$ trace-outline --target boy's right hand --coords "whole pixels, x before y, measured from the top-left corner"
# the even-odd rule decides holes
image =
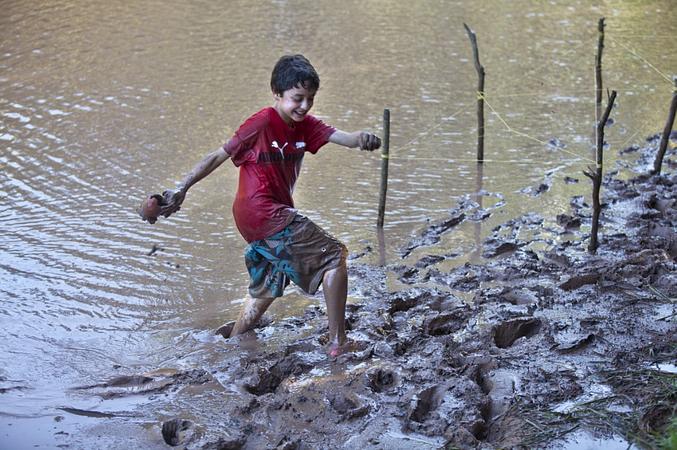
[[[166,218],[172,214],[180,210],[180,207],[184,200],[187,193],[182,189],[176,190],[165,190],[162,195],[164,200],[164,204],[161,208],[160,213],[162,215]]]
[[[375,134],[368,132],[360,132],[358,139],[358,145],[361,150],[373,151],[374,150],[380,148],[381,144],[381,140]]]

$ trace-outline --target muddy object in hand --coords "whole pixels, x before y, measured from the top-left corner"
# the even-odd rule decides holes
[[[161,213],[161,207],[166,204],[165,200],[161,195],[157,194],[153,194],[144,199],[139,207],[138,212],[142,219],[152,224],[156,222]]]

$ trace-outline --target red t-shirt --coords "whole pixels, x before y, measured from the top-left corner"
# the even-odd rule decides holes
[[[256,113],[246,120],[223,147],[239,170],[239,183],[233,206],[235,222],[241,234],[247,242],[265,238],[281,230],[291,222],[296,212],[292,197],[295,184],[298,177],[305,152],[315,153],[326,143],[336,129],[309,115],[292,127],[286,124],[273,107],[267,107]]]

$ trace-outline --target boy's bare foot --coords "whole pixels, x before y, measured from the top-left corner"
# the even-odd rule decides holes
[[[351,353],[363,350],[364,345],[360,345],[360,343],[356,341],[348,339],[342,344],[335,343],[330,343],[327,347],[327,352],[328,356],[335,358],[348,353]]]
[[[215,330],[215,335],[220,335],[226,339],[231,338],[232,331],[235,326],[236,322],[232,321],[224,324]],[[269,325],[273,322],[273,317],[267,314],[262,315],[251,329],[259,328],[263,328]]]
[[[231,321],[223,325],[216,329],[215,333],[216,335],[220,335],[227,340],[230,336],[232,331],[235,325],[235,321]]]

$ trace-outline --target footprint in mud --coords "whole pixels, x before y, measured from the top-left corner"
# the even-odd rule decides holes
[[[367,372],[367,384],[372,391],[379,393],[386,391],[395,386],[397,382],[397,376],[395,372],[388,369],[379,368],[374,370]]]
[[[403,426],[404,430],[418,432],[427,435],[442,435],[451,429],[465,429],[471,437],[470,441],[475,441],[472,447],[477,445],[477,440],[483,438],[486,432],[486,424],[481,411],[484,404],[484,398],[478,386],[468,379],[464,385],[463,380],[459,379],[453,384],[437,384],[429,387],[417,393],[412,399],[409,411]],[[470,448],[469,445],[462,448]]]
[[[398,312],[404,312],[416,306],[420,303],[420,297],[394,297],[390,302],[390,306],[388,312],[391,316]]]
[[[275,392],[280,384],[287,378],[292,375],[300,375],[312,369],[313,365],[293,354],[278,360],[271,368],[258,367],[255,373],[247,378],[243,384],[244,389],[250,393],[259,396],[269,393]]]
[[[438,308],[449,299],[449,295],[450,294],[433,289],[420,289],[416,288],[409,291],[398,292],[390,298],[387,313],[392,316],[399,312],[406,312],[420,305],[430,305],[434,310],[436,304]]]
[[[391,340],[389,345],[392,347],[393,352],[396,357],[401,357],[405,355],[417,342],[416,337],[410,334],[406,335],[398,336]]]
[[[500,299],[513,305],[530,305],[538,303],[538,297],[534,293],[527,289],[511,288],[505,288],[499,295]]]
[[[430,413],[438,407],[442,400],[441,391],[441,387],[437,385],[425,389],[417,394],[415,398],[415,403],[408,416],[408,420],[423,424],[428,417]]]
[[[330,398],[330,404],[335,411],[340,415],[342,420],[348,420],[366,415],[369,411],[369,406],[361,404],[358,399],[351,395],[347,395],[339,393]]]
[[[485,412],[485,418],[487,422],[490,422],[507,411],[511,404],[519,384],[519,377],[514,373],[508,370],[499,369],[487,374],[481,374],[480,381],[480,387],[484,393],[488,395],[488,401]]]
[[[177,446],[182,444],[186,438],[186,434],[185,432],[191,428],[193,424],[187,420],[177,418],[164,422],[162,426],[162,435],[165,442],[171,446]]]
[[[539,331],[541,324],[541,320],[534,318],[527,318],[523,319],[517,319],[502,323],[494,328],[494,341],[497,347],[502,348],[507,348],[513,345],[516,340],[522,337],[532,337]]]
[[[444,313],[438,314],[431,318],[426,319],[424,323],[424,329],[425,333],[431,336],[437,336],[448,335],[457,331],[462,327],[464,318],[460,311],[456,311],[454,312]]]

